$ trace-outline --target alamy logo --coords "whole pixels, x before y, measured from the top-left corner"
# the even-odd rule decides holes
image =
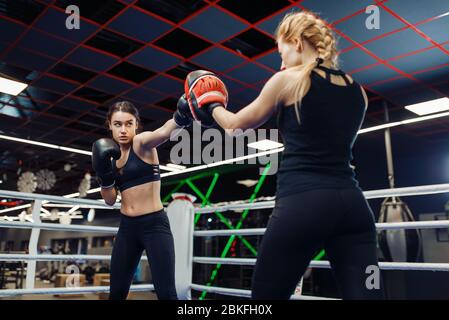
[[[249,148],[247,144],[267,139],[277,142],[279,137],[277,129],[249,129],[244,132],[240,130],[234,130],[233,137],[215,128],[210,128],[202,130],[200,123],[194,122],[192,128],[192,132],[182,129],[172,133],[170,140],[178,142],[171,148],[170,155],[170,161],[175,164],[187,165],[192,164],[209,164],[262,152],[253,148]],[[273,175],[277,173],[279,153],[275,152],[273,153],[235,162],[237,164],[256,164],[258,161],[262,166],[271,163],[268,175]],[[261,175],[264,168],[260,168]]]
[[[380,289],[380,271],[378,266],[374,265],[370,265],[366,267],[365,273],[369,275],[366,280],[365,283],[367,289],[369,290],[376,289]]]
[[[70,265],[66,267],[66,274],[70,274],[69,275],[66,279],[66,287],[76,288],[80,287],[80,272],[79,268],[75,265]]]
[[[366,8],[365,12],[366,14],[370,14],[367,18],[365,22],[365,25],[367,29],[371,30],[376,29],[376,30],[380,29],[380,11],[379,7],[374,5],[371,5]]]
[[[69,15],[66,19],[65,24],[66,28],[70,30],[75,29],[80,29],[80,10],[78,6],[74,5],[68,5],[65,11],[67,15],[68,13]]]

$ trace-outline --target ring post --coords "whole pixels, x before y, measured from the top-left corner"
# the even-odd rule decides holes
[[[170,222],[170,226],[173,234],[175,247],[175,270],[176,288],[179,299],[186,300],[191,300],[191,292],[193,261],[193,242],[194,220],[194,207],[192,203],[196,198],[190,195],[177,193],[173,195],[174,200],[167,206],[167,214]]]
[[[36,260],[29,260],[27,262],[26,285],[26,289],[33,289],[35,282],[36,264]],[[29,244],[29,255],[38,255],[37,248],[40,232],[40,228],[32,228]],[[33,223],[41,223],[40,216],[40,212],[42,204],[42,200],[35,200],[33,207],[32,215]]]

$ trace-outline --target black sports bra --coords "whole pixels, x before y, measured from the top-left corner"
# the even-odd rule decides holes
[[[160,180],[160,170],[158,164],[149,164],[145,162],[136,155],[131,145],[129,153],[128,159],[125,165],[121,168],[117,168],[115,158],[112,162],[115,178],[116,184],[121,192],[129,188],[146,183]]]

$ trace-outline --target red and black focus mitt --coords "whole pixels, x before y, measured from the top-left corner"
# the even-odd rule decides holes
[[[228,94],[226,86],[220,78],[212,72],[201,70],[198,70],[191,72],[187,75],[184,88],[186,97],[191,111],[192,117],[196,120],[201,122],[202,126],[207,127],[212,127],[215,123],[215,122],[212,116],[212,112],[215,107],[227,107],[228,99]]]

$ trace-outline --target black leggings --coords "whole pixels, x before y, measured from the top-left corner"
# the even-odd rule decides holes
[[[123,300],[127,297],[131,283],[142,254],[145,249],[150,264],[153,282],[158,299],[163,300],[177,300],[177,295],[175,285],[175,260],[174,243],[167,214],[162,210],[157,212],[136,217],[130,217],[122,215],[118,232],[113,247],[111,262],[110,294],[109,299],[114,300]]]
[[[376,234],[373,214],[361,191],[355,188],[353,189],[322,189],[303,192],[280,198],[276,200],[276,204],[265,233],[259,251],[252,283],[252,299],[289,299],[307,268],[311,259],[324,247],[343,299],[384,299],[383,282],[379,278],[380,288],[368,289],[366,283],[376,284],[368,279],[373,272],[366,272],[369,265],[379,266],[376,251]]]

